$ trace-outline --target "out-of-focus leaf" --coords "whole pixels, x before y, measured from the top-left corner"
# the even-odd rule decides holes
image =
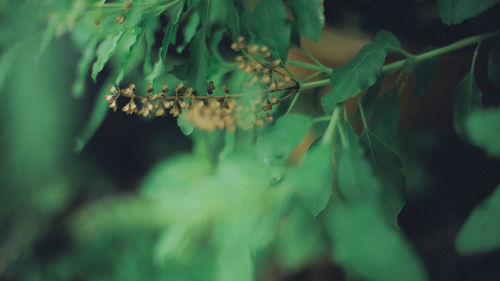
[[[162,47],[160,51],[160,56],[162,60],[165,60],[168,49],[170,44],[175,44],[176,40],[176,36],[179,25],[179,21],[181,17],[184,5],[184,3],[180,2],[175,9],[173,17],[171,18],[169,22],[164,29],[164,35],[162,43]]]
[[[321,16],[322,12],[320,8],[320,0],[293,0],[289,2],[298,27],[298,31],[305,36],[311,40],[316,41],[319,39],[324,23]]]
[[[302,140],[312,125],[312,118],[302,115],[294,114],[290,114],[282,117],[277,120],[273,127],[270,128],[260,135],[257,140],[257,150],[260,156],[268,162],[278,159],[284,158],[288,156],[293,148],[297,146]]]
[[[318,218],[313,218],[307,209],[299,205],[294,208],[288,215],[280,220],[277,238],[277,251],[279,263],[285,269],[290,271],[298,270],[313,262],[322,258],[326,251],[327,247],[325,239],[322,234],[321,224],[318,222]]]
[[[186,112],[183,109],[183,114],[179,115],[177,119],[177,123],[183,134],[188,135],[192,134],[195,128],[195,124],[190,121],[185,119]]]
[[[102,42],[99,45],[97,51],[97,59],[92,68],[92,73],[91,75],[93,80],[96,81],[97,75],[101,72],[105,65],[117,49],[120,42],[126,33],[126,29],[121,29],[116,33],[109,36]]]
[[[500,248],[500,226],[499,222],[500,214],[500,186],[497,186],[496,190],[482,203],[473,210],[462,227],[456,239],[456,247],[459,252],[463,254],[471,254],[491,251]]]
[[[484,0],[480,1],[460,0],[437,0],[438,8],[438,12],[441,19],[443,23],[447,25],[451,25],[460,23],[467,19],[475,16],[485,11],[500,1],[498,0]]]
[[[207,88],[207,83],[206,79],[208,74],[209,64],[209,59],[210,59],[206,41],[206,35],[201,28],[196,34],[192,40],[189,46],[190,60],[188,70],[188,77],[189,85],[193,87],[199,95],[205,95]]]
[[[385,143],[390,144],[397,133],[400,117],[401,110],[401,106],[397,89],[395,87],[380,97],[378,100],[373,112],[373,117],[370,123],[370,130]]]
[[[115,81],[115,84],[119,85],[123,78],[127,69],[127,67],[135,53],[136,48],[141,44],[142,38],[144,34],[144,30],[140,27],[136,26],[129,35],[130,41],[129,39],[126,46],[125,46],[128,51],[119,69],[118,75]]]
[[[496,39],[498,40],[495,40],[490,49],[488,64],[488,75],[498,89],[500,89],[500,39]]]
[[[99,36],[95,36],[87,45],[84,50],[81,58],[78,63],[77,70],[77,75],[75,80],[72,86],[72,92],[75,97],[81,97],[85,89],[85,82],[89,68],[91,63],[95,57],[95,49],[99,40]]]
[[[6,82],[11,69],[11,67],[14,62],[14,60],[20,51],[19,44],[14,44],[14,45],[4,52],[0,57],[0,96],[3,91],[1,91],[3,87],[5,82]]]
[[[389,146],[376,136],[371,133],[370,131],[364,130],[360,140],[360,142],[373,166],[376,174],[381,184],[381,189],[382,211],[394,225],[397,225],[397,217],[405,202],[405,177],[402,170],[402,163],[398,156]]]
[[[330,146],[325,144],[321,144],[311,148],[307,155],[303,164],[290,175],[290,183],[298,188],[300,194],[304,197],[306,205],[309,209],[313,216],[317,216],[327,205],[329,201],[331,193],[334,170]]]
[[[266,0],[264,1],[259,1],[252,12],[250,25],[253,31],[261,42],[269,47],[272,52],[284,62],[286,62],[290,43],[291,33],[291,25],[287,18],[287,13],[286,8],[282,0]]]
[[[221,151],[219,155],[219,160],[223,160],[229,156],[234,151],[236,143],[236,136],[234,132],[232,132],[226,131],[224,137],[224,147]]]
[[[158,19],[146,19],[144,22],[144,28],[145,36],[144,34],[145,44],[145,53],[143,69],[143,74],[148,75],[153,71],[151,53],[153,46],[155,42],[155,33],[158,28],[159,24],[159,23]]]
[[[465,129],[465,121],[471,112],[481,107],[482,103],[482,93],[478,87],[475,81],[474,76],[472,72],[468,72],[467,74],[459,84],[452,94],[454,113],[453,111],[453,116],[455,131],[459,136],[464,137]]]
[[[435,57],[416,63],[415,72],[413,95],[417,96],[428,92],[435,79],[436,72],[436,68],[440,58],[440,56],[435,56]],[[428,48],[423,51],[425,52],[430,51],[435,48]]]
[[[496,157],[500,157],[500,108],[495,109],[478,110],[471,113],[465,121],[465,132],[469,140],[474,144],[483,148],[489,154]]]
[[[340,202],[335,202],[329,210],[329,215],[326,222],[330,236],[333,242],[333,255],[335,260],[343,266],[349,273],[367,280],[380,281],[398,281],[402,280],[415,281],[423,281],[428,280],[424,267],[402,234],[388,224],[379,209],[369,204],[347,204]]]
[[[101,98],[109,93],[108,86],[112,80],[110,80],[104,84],[96,98],[92,111],[88,120],[78,135],[75,141],[75,145],[74,150],[77,152],[81,152],[91,138],[93,136],[104,120],[107,114],[108,110],[108,103]]]
[[[42,37],[40,43],[40,47],[38,51],[37,55],[35,58],[36,61],[38,61],[48,47],[54,36],[57,28],[57,22],[53,21],[55,22],[50,23],[42,34]]]

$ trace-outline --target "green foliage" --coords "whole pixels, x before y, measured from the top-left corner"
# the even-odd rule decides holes
[[[494,192],[482,203],[473,210],[462,227],[456,239],[456,247],[459,252],[463,254],[471,254],[485,252],[494,250],[500,248],[500,242],[498,238],[500,235],[500,228],[498,224],[498,218],[500,215],[500,186],[498,186]]]
[[[470,114],[475,110],[481,107],[482,101],[481,102],[482,94],[475,81],[474,76],[472,72],[468,72],[466,76],[462,80],[452,94],[454,109],[453,117],[455,130],[459,136],[464,136],[465,121]]]
[[[286,61],[290,44],[291,32],[291,25],[287,18],[286,8],[282,0],[265,0],[263,1],[259,1],[255,7],[251,15],[251,28],[259,40],[273,50],[275,56],[279,58],[283,61]]]
[[[448,25],[458,24],[485,11],[499,2],[498,0],[468,1],[470,0],[438,0],[438,12],[441,18],[442,22]]]
[[[353,274],[367,280],[385,281],[410,280],[420,281],[428,279],[422,265],[400,232],[387,225],[379,210],[368,204],[357,202],[350,204],[335,202],[330,210],[327,222],[329,233],[334,244],[333,253],[335,259],[347,270]]]
[[[405,154],[405,131],[400,129],[401,101],[406,78],[415,76],[415,96],[427,92],[434,79],[437,62],[441,55],[476,43],[471,69],[452,94],[456,133],[493,157],[500,157],[500,109],[482,109],[482,85],[475,68],[481,42],[498,36],[498,31],[470,37],[440,48],[426,48],[422,54],[408,54],[394,34],[381,29],[349,63],[330,70],[300,46],[301,35],[318,42],[325,24],[322,0],[135,0],[131,1],[45,0],[36,5],[36,12],[22,0],[7,5],[27,16],[13,17],[0,7],[1,23],[27,30],[36,30],[39,36],[26,31],[17,42],[8,42],[18,35],[10,29],[0,32],[0,90],[5,91],[2,124],[1,162],[0,228],[4,229],[0,243],[0,279],[13,280],[174,280],[199,281],[266,280],[274,271],[286,276],[324,264],[339,267],[347,276],[361,280],[430,280],[423,264],[397,221],[407,199],[416,200],[406,193],[406,177],[411,176],[415,165]],[[476,254],[498,249],[500,187],[470,214],[457,238],[456,247],[461,254]],[[438,0],[438,12],[448,26],[469,19],[493,6],[497,1],[470,2]],[[138,126],[112,120],[104,141],[84,149],[101,125],[109,109],[103,98],[114,108],[139,115]],[[488,51],[488,76],[497,87],[499,82],[498,37]],[[92,95],[84,95],[87,89],[96,89],[95,100],[89,114],[74,109],[67,90],[91,105]],[[69,240],[47,258],[43,249],[54,234]],[[318,72],[303,81],[291,74],[289,64]],[[312,62],[287,61],[290,48],[302,49]],[[177,117],[177,124],[164,120],[149,121],[146,117],[160,116],[162,107]],[[386,88],[387,76],[400,70],[397,82]],[[358,112],[353,116],[347,101],[358,97]],[[137,128],[158,128],[154,134],[136,133]],[[150,101],[153,114],[140,114]],[[385,64],[388,53],[400,60]],[[50,13],[50,20],[43,33],[40,27]],[[126,149],[123,156],[107,159],[122,149]],[[324,96],[318,95],[322,87],[332,87]],[[415,136],[414,143],[431,146]],[[89,72],[95,86],[87,86]],[[135,101],[138,110],[126,110]],[[123,136],[109,137],[116,132],[125,132]],[[203,128],[202,122],[218,125]],[[414,182],[425,183],[429,180],[420,178]],[[192,143],[192,149],[179,151]],[[379,95],[381,89],[392,89]]]
[[[367,88],[375,83],[382,70],[382,66],[385,60],[388,51],[394,48],[399,49],[400,45],[396,38],[387,31],[381,31],[374,36],[372,43],[364,46],[353,60],[346,64],[333,70],[331,81],[332,87],[330,91],[322,100],[322,106],[326,112],[331,112],[334,106],[357,94],[362,90]]]
[[[471,143],[481,147],[490,155],[496,157],[500,157],[500,143],[497,141],[500,130],[500,109],[476,110],[470,114],[465,121],[465,131]]]

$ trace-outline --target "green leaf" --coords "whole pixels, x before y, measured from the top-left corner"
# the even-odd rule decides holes
[[[128,52],[120,67],[117,78],[116,77],[115,84],[119,85],[123,78],[125,74],[127,67],[135,53],[137,46],[139,46],[142,40],[144,34],[144,30],[140,27],[136,26],[130,35],[130,40],[126,43],[128,43],[127,46]]]
[[[372,114],[376,106],[383,79],[383,77],[379,79],[378,79],[376,83],[368,88],[367,90],[363,96],[361,102],[362,107],[367,118]],[[361,114],[359,110],[358,110],[354,116],[353,118],[356,120],[360,120],[361,116]]]
[[[374,110],[372,119],[370,123],[370,130],[385,143],[390,144],[397,133],[400,117],[401,110],[401,106],[398,92],[396,88],[393,88],[379,98],[376,105]]]
[[[381,184],[381,190],[382,210],[385,216],[389,218],[393,225],[397,225],[397,217],[404,205],[405,201],[405,189],[406,191],[405,177],[403,173],[401,161],[398,156],[387,144],[367,130],[364,130],[360,140],[360,144],[364,149],[368,158],[374,167],[375,173]]]
[[[145,37],[144,35],[145,43],[145,54],[144,59],[143,72],[144,74],[148,74],[152,72],[153,71],[151,54],[155,40],[155,33],[158,28],[159,24],[159,22],[157,18],[154,20],[150,18],[148,18],[144,21],[144,25]]]
[[[491,156],[500,157],[500,107],[495,109],[478,110],[471,113],[465,121],[465,131],[470,142],[485,149],[487,153],[491,155]]]
[[[500,226],[499,222],[500,214],[500,186],[497,186],[496,190],[482,203],[473,210],[462,227],[456,239],[456,247],[459,252],[463,254],[469,254],[480,253],[495,250],[500,248]]]
[[[90,117],[77,137],[75,142],[75,146],[74,150],[77,152],[81,152],[85,146],[98,129],[105,118],[107,114],[108,110],[108,103],[102,98],[109,93],[108,85],[112,83],[110,79],[107,83],[104,83],[95,101]]]
[[[99,36],[96,35],[87,45],[84,50],[81,58],[78,63],[77,70],[77,75],[75,80],[72,86],[72,90],[73,96],[78,97],[82,96],[85,89],[85,83],[87,76],[88,70],[91,63],[95,57],[95,49],[99,40]]]
[[[168,24],[166,26],[163,31],[164,35],[162,43],[162,47],[160,51],[160,56],[163,61],[166,59],[166,55],[170,44],[175,44],[176,40],[176,36],[179,25],[179,23],[183,10],[184,6],[184,2],[180,2],[176,7],[176,9],[173,16],[170,20]]]
[[[177,53],[181,53],[184,49],[191,41],[197,30],[200,22],[200,17],[198,13],[199,12],[194,12],[190,17],[187,23],[183,26],[182,30],[183,32],[184,40],[183,44],[179,45],[176,49]]]
[[[310,39],[314,41],[318,40],[321,34],[322,29],[324,25],[324,21],[322,20],[319,0],[290,0],[290,9],[291,7],[296,22],[298,27],[298,31],[305,36]]]
[[[286,62],[290,45],[291,31],[291,25],[287,18],[287,13],[286,8],[282,0],[264,0],[258,2],[253,11],[251,17],[251,27],[256,36],[261,42],[269,47],[271,51],[275,53],[283,62]]]
[[[459,84],[452,94],[453,104],[454,109],[453,116],[455,130],[459,136],[463,137],[465,132],[464,131],[465,121],[470,113],[476,109],[480,108],[482,103],[482,93],[477,86],[472,72],[468,72],[467,74]]]
[[[430,89],[435,79],[436,72],[436,68],[440,58],[440,56],[436,56],[431,58],[417,63],[415,69],[415,73],[413,95],[418,96],[427,93]],[[436,48],[427,48],[423,50],[426,52],[430,51]]]
[[[294,114],[290,114],[282,117],[277,120],[273,127],[270,128],[260,135],[257,139],[257,143],[256,145],[259,155],[268,162],[270,162],[276,159],[281,159],[287,157],[293,148],[300,144],[300,143],[312,125],[312,118],[302,115]]]
[[[325,112],[330,113],[336,104],[343,102],[347,99],[356,95],[362,90],[367,88],[375,83],[380,73],[386,57],[385,45],[374,43],[364,46],[353,60],[344,65],[334,69],[331,77],[332,89],[322,98],[321,102]]]
[[[402,47],[399,41],[396,36],[392,33],[386,30],[379,30],[372,39],[372,42],[384,45],[388,48],[388,51],[392,50],[399,51],[397,50],[402,50]]]
[[[185,115],[187,114],[186,110],[183,109],[183,114],[179,115],[177,119],[177,123],[179,127],[184,135],[191,135],[195,128],[194,122],[193,124],[191,121],[185,119]]]
[[[102,42],[99,45],[97,52],[97,59],[92,68],[92,73],[91,75],[93,80],[96,81],[97,76],[103,69],[105,65],[117,49],[120,42],[126,33],[126,29],[121,29],[116,33],[109,36]]]
[[[55,22],[50,23],[45,30],[42,35],[42,37],[40,43],[40,47],[36,56],[35,57],[35,61],[39,61],[41,57],[48,47],[52,40],[55,34],[57,26],[57,22],[53,21]]]
[[[498,89],[500,89],[500,39],[497,39],[492,45],[490,49],[488,64],[488,75]]]
[[[437,0],[438,8],[438,12],[441,19],[444,24],[448,25],[457,24],[462,22],[467,19],[475,16],[485,11],[500,1],[498,0],[484,0],[480,1],[462,0]]]
[[[367,280],[380,281],[398,281],[402,280],[413,281],[423,281],[428,280],[424,267],[402,234],[386,223],[385,219],[378,209],[366,204],[358,204],[350,205],[340,202],[335,202],[329,212],[327,227],[333,242],[333,254],[335,259],[347,272]]]
[[[207,47],[206,38],[205,32],[201,29],[196,33],[189,46],[189,51],[190,57],[188,71],[188,78],[189,84],[197,91],[198,95],[205,95],[207,88],[207,78],[209,66],[209,52]]]
[[[9,75],[15,59],[21,50],[19,44],[16,44],[12,46],[7,50],[1,54],[0,59],[0,93],[4,91],[1,91],[4,86],[5,81],[6,82]]]
[[[326,207],[329,201],[331,193],[334,172],[334,168],[332,160],[332,153],[329,145],[321,144],[311,148],[307,155],[303,164],[290,175],[290,183],[298,188],[301,195],[304,197],[306,205],[313,215],[316,216]]]

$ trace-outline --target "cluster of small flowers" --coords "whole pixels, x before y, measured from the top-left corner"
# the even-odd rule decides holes
[[[238,42],[234,42],[231,47],[234,51],[243,52],[243,55],[236,56],[235,60],[239,62],[238,69],[244,71],[245,73],[253,75],[251,83],[259,82],[265,85],[271,91],[284,88],[292,83],[297,84],[287,73],[286,70],[280,67],[282,62],[280,58],[273,60],[271,58],[271,53],[266,45],[258,46],[260,45],[247,45],[243,36],[239,36]],[[264,58],[262,62],[260,58]]]
[[[175,89],[175,95],[170,96],[164,95],[170,91],[166,84],[162,86],[162,90],[154,94],[148,94],[144,96],[137,95],[135,85],[131,83],[126,89],[118,89],[114,86],[110,85],[109,90],[112,94],[105,96],[105,100],[109,102],[109,107],[115,111],[118,109],[118,100],[121,96],[130,100],[120,109],[127,114],[137,114],[145,117],[156,116],[165,116],[168,110],[170,115],[177,117],[182,114],[183,109],[187,109],[185,115],[185,119],[193,123],[198,129],[208,131],[225,128],[229,131],[233,131],[238,127],[245,129],[249,129],[256,125],[263,126],[265,120],[261,117],[257,117],[258,110],[250,110],[240,106],[234,98],[241,96],[239,95],[228,96],[229,90],[225,84],[222,88],[226,95],[220,96],[212,96],[216,86],[210,81],[207,91],[208,96],[195,96],[194,91],[191,87],[185,88],[182,82],[178,83]],[[272,117],[266,112],[266,120],[271,123]],[[148,84],[148,93],[154,92],[152,86]],[[136,100],[143,104],[139,110]]]

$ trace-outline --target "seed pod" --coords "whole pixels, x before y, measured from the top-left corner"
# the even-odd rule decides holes
[[[105,98],[106,101],[112,101],[113,100],[115,96],[113,95],[106,95]]]

